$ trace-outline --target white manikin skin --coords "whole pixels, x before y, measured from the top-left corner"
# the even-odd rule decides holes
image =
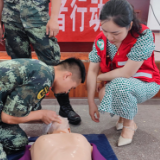
[[[49,134],[41,136],[40,136],[32,146],[31,149],[31,159],[34,160],[92,160],[91,156],[92,150],[92,148],[90,144],[84,136],[80,134],[76,133],[70,133],[70,129],[69,127],[68,120],[65,118],[60,118],[62,119],[62,123],[61,124],[55,123],[53,123],[49,131]]]

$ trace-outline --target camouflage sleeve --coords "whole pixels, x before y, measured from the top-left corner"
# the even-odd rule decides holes
[[[3,112],[4,112],[9,115],[17,117],[21,117],[26,116],[33,110],[37,110],[38,108],[36,106],[45,96],[48,92],[51,85],[51,81],[47,78],[42,78],[38,77],[34,78],[32,76],[32,79],[25,84],[17,86],[7,97],[6,101],[3,108]],[[35,109],[36,107],[37,109]]]

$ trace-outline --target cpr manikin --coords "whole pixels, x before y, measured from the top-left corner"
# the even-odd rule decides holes
[[[56,122],[53,123],[50,128],[47,135],[40,136],[32,146],[31,149],[31,159],[34,160],[91,160],[92,147],[85,137],[83,135],[76,133],[71,133],[67,118],[62,118],[61,116],[61,119],[62,123],[60,124]]]

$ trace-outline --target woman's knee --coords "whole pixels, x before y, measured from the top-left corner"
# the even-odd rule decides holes
[[[129,90],[130,82],[129,84],[129,79],[125,78],[117,78],[113,79],[110,83],[110,86],[113,92],[114,91],[115,91],[119,93],[123,93]]]
[[[105,87],[103,87],[99,92],[99,99],[101,102],[105,94]]]

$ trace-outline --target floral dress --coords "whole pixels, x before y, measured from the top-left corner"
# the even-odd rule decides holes
[[[112,115],[110,116],[117,115],[124,118],[132,120],[137,113],[138,109],[136,104],[141,103],[151,98],[155,95],[156,95],[160,88],[160,85],[154,82],[149,83],[143,81],[139,79],[134,78],[130,77],[132,78],[118,78],[114,79],[106,84],[105,87],[105,94],[98,108],[100,112],[108,112]],[[147,59],[151,56],[155,46],[153,42],[153,36],[151,30],[147,29],[148,30],[144,30],[145,34],[138,38],[137,41],[130,51],[127,56],[130,59],[134,61],[142,61]],[[93,46],[93,50],[90,52],[89,56],[90,62],[97,63],[99,63],[101,60],[100,56],[96,53],[98,52],[95,47],[95,43]],[[108,53],[112,61],[117,51],[117,47],[113,44],[111,44],[108,40],[107,43],[107,47]]]

